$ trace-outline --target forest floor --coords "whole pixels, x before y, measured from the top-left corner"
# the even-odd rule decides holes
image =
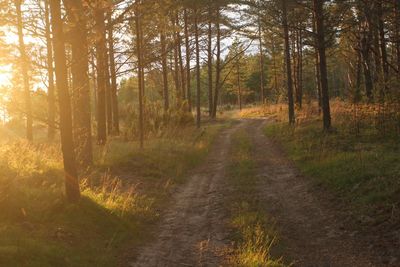
[[[308,267],[315,266],[384,266],[389,265],[378,262],[377,251],[373,251],[371,246],[351,229],[344,225],[345,220],[328,193],[318,191],[308,178],[303,176],[274,141],[265,136],[265,127],[271,120],[256,118],[252,119],[241,119],[223,131],[217,139],[206,160],[191,172],[187,181],[174,192],[173,202],[162,215],[162,219],[154,233],[154,240],[145,247],[133,252],[134,256],[125,264],[129,266],[285,266],[280,261],[271,259],[281,257],[287,265]],[[261,218],[255,223],[263,228],[275,228],[272,232],[275,236],[271,242],[267,241],[273,247],[270,252],[260,239],[272,238],[267,235],[254,234],[254,224],[246,224],[250,217]],[[244,141],[245,149],[239,152],[248,152],[251,158],[246,161],[232,161],[234,152],[239,145],[238,133]],[[242,174],[252,179],[247,185],[245,179],[240,183],[234,183],[232,177]],[[238,220],[245,229],[241,236],[235,228]],[[250,206],[252,211],[238,216],[237,212]],[[242,198],[239,203],[240,209],[231,208],[237,198]],[[242,187],[248,186],[249,190],[243,191]],[[270,229],[260,229],[270,234]],[[246,240],[246,235],[251,235],[250,240]],[[263,254],[262,249],[266,249],[268,254]],[[240,174],[234,174],[230,168]]]

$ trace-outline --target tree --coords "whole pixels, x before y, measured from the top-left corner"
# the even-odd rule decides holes
[[[201,128],[201,109],[200,104],[201,106],[200,99],[201,82],[200,71],[200,54],[199,33],[198,24],[199,16],[199,12],[197,8],[197,6],[194,11],[194,18],[195,16],[194,25],[195,36],[196,56],[196,122],[197,128]]]
[[[295,122],[294,106],[293,91],[293,82],[292,78],[291,61],[290,51],[289,34],[289,30],[287,12],[287,0],[282,0],[282,20],[284,36],[285,44],[285,54],[287,81],[288,107],[289,105],[289,123],[293,125]]]
[[[97,82],[97,140],[100,145],[104,145],[107,140],[107,124],[106,117],[107,119],[106,96],[106,64],[107,58],[105,32],[105,9],[104,2],[100,0],[96,0],[94,4],[95,29],[96,41]]]
[[[325,50],[326,52],[325,42],[326,42],[325,38],[324,15],[324,0],[314,0],[314,8],[316,24],[316,41],[318,50],[319,60],[319,67],[321,78],[321,90],[322,100],[323,122],[323,126],[325,130],[330,130],[331,126],[331,122],[330,107],[329,98],[327,70],[326,55]]]
[[[109,63],[111,83],[111,88],[112,108],[112,112],[113,130],[116,135],[119,135],[120,131],[119,114],[118,97],[117,92],[118,91],[117,84],[117,77],[115,61],[114,40],[113,28],[112,21],[112,13],[113,12],[109,11],[107,16],[108,24],[108,47]]]
[[[84,168],[91,165],[93,160],[92,151],[92,138],[91,121],[90,98],[89,76],[88,75],[89,69],[88,64],[89,60],[88,55],[87,26],[86,17],[82,0],[64,0],[64,4],[68,15],[70,32],[70,41],[72,49],[72,61],[71,63],[73,99],[74,104],[73,115],[74,137],[76,148],[76,159],[78,164]]]
[[[53,40],[54,54],[55,70],[60,116],[60,124],[61,146],[62,150],[65,174],[65,184],[66,196],[69,201],[77,201],[80,197],[80,193],[77,169],[75,162],[74,146],[72,128],[71,104],[68,87],[68,80],[67,65],[65,51],[65,39],[64,35],[63,22],[61,18],[61,7],[60,0],[50,0],[51,23],[53,31]]]
[[[55,105],[56,105],[55,93],[54,80],[53,49],[51,37],[51,31],[50,18],[49,5],[48,0],[44,1],[45,13],[45,32],[46,38],[47,60],[48,82],[47,95],[48,93],[48,136],[49,140],[53,140],[55,133],[55,126],[56,128],[55,121],[56,109]]]
[[[21,74],[23,78],[24,90],[25,109],[26,117],[26,137],[29,141],[33,141],[33,125],[32,106],[30,92],[30,84],[28,71],[29,69],[29,61],[26,53],[26,49],[24,40],[23,25],[23,21],[21,8],[22,0],[14,0],[15,8],[16,6],[17,22],[18,36],[21,67]]]

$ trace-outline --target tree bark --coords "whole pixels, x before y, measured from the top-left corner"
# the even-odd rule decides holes
[[[259,14],[258,22],[259,30],[258,28],[259,34],[259,42],[260,62],[260,100],[262,104],[264,103],[265,99],[265,90],[264,86],[265,82],[265,72],[264,53],[262,37],[262,30],[261,19],[261,15]]]
[[[210,5],[209,9],[208,18],[208,48],[207,46],[208,52],[207,50],[208,60],[207,64],[208,66],[208,96],[209,112],[209,116],[212,117],[213,113],[213,58],[212,37],[212,20],[211,22],[212,16],[212,8]]]
[[[323,126],[325,130],[330,130],[331,126],[330,104],[329,102],[328,79],[327,74],[326,51],[325,37],[324,14],[323,6],[324,4],[324,0],[314,0],[314,9],[316,22],[317,40],[317,44],[320,64],[321,84],[322,103],[323,119]]]
[[[240,62],[238,59],[236,63],[237,71],[237,79],[238,95],[238,101],[239,109],[241,112],[242,108],[242,94],[241,85],[240,68]]]
[[[29,67],[29,61],[26,53],[26,49],[24,40],[23,27],[23,21],[21,7],[22,0],[14,0],[15,5],[16,9],[17,19],[17,25],[19,45],[20,58],[21,68],[21,74],[23,79],[24,91],[25,110],[26,120],[26,137],[28,141],[33,141],[33,123],[32,106],[30,90],[30,84],[28,71]]]
[[[388,84],[389,70],[387,51],[386,45],[385,34],[385,25],[383,17],[383,2],[384,1],[381,0],[377,1],[378,8],[377,6],[378,27],[379,36],[380,54],[382,63],[383,83],[383,91],[381,91],[381,101],[383,101],[386,94],[388,94],[389,90]]]
[[[56,130],[55,121],[56,106],[54,79],[53,53],[53,49],[51,35],[50,15],[49,6],[48,0],[46,0],[44,4],[45,6],[45,33],[46,37],[47,59],[48,83],[48,91],[47,95],[48,105],[48,139],[53,140],[55,136],[55,128]]]
[[[186,89],[185,70],[183,65],[182,48],[182,39],[180,31],[179,16],[178,12],[176,15],[175,21],[176,19],[176,28],[177,26],[176,34],[177,42],[178,56],[179,64],[180,78],[180,82],[182,99],[185,100],[186,98]]]
[[[100,145],[105,145],[107,138],[107,126],[106,119],[107,121],[106,104],[106,59],[106,42],[104,34],[105,32],[105,22],[104,9],[101,5],[101,1],[97,0],[96,4],[95,13],[95,33],[97,38],[96,41],[96,51],[97,73],[97,140]]]
[[[214,100],[213,98],[214,103],[212,111],[212,118],[216,118],[217,111],[218,107],[219,93],[221,85],[221,70],[222,72],[221,65],[221,39],[220,18],[220,11],[218,6],[216,9],[216,31],[217,36],[216,43],[217,48],[216,57],[216,74],[215,85]]]
[[[56,80],[58,95],[60,118],[60,124],[61,144],[65,174],[65,184],[66,196],[68,200],[73,202],[79,200],[80,196],[79,181],[75,161],[74,146],[72,128],[71,103],[68,88],[68,77],[65,50],[65,41],[63,27],[63,23],[61,17],[61,11],[60,0],[50,0],[51,21],[53,32],[53,38],[55,69]]]
[[[198,10],[196,9],[194,13],[195,19],[194,26],[195,36],[196,56],[196,124],[197,128],[201,128],[201,113],[200,104],[201,106],[200,99],[201,82],[200,71],[200,50],[199,39],[198,18]]]
[[[187,94],[186,92],[188,103],[188,111],[191,112],[192,110],[192,106],[191,87],[191,66],[190,62],[191,58],[191,51],[189,37],[189,31],[188,26],[189,28],[188,21],[188,16],[186,8],[184,11],[185,29],[185,36],[186,56],[186,78]]]
[[[174,30],[173,39],[174,37],[174,54],[173,52],[174,60],[174,78],[176,94],[177,102],[177,107],[180,108],[182,103],[182,98],[181,83],[179,67],[179,57],[178,44],[179,46],[176,30]],[[176,26],[177,27],[175,19],[172,19],[172,23],[175,29]]]
[[[74,137],[76,148],[76,161],[82,168],[86,168],[91,165],[93,161],[92,150],[91,114],[90,105],[90,93],[89,78],[88,74],[89,70],[88,44],[87,39],[87,24],[83,5],[81,0],[64,0],[64,4],[66,8],[69,20],[70,27],[72,54],[71,70],[73,79],[72,86],[74,100],[73,117]]]
[[[113,114],[112,97],[111,78],[110,74],[109,57],[109,53],[107,46],[106,46],[104,58],[105,58],[104,67],[105,65],[104,74],[105,72],[106,92],[106,103],[107,131],[108,135],[112,135],[113,133]],[[104,38],[105,42],[107,40],[106,36],[106,32],[104,32]]]
[[[112,12],[110,11],[107,16],[108,24],[109,25],[108,30],[108,43],[109,59],[110,67],[111,89],[112,104],[113,126],[113,130],[116,135],[120,135],[119,114],[118,97],[117,78],[115,60],[114,42],[114,38],[112,22]]]
[[[143,45],[142,38],[143,38],[142,33],[141,16],[141,12],[140,8],[141,0],[137,4],[135,12],[136,35],[137,54],[138,66],[138,79],[139,101],[139,137],[140,147],[143,148],[144,146],[144,120],[143,104],[144,82],[144,74],[142,46]]]
[[[283,27],[285,43],[285,54],[286,64],[287,84],[288,96],[289,124],[294,125],[295,121],[294,107],[293,90],[293,84],[291,68],[291,58],[290,51],[289,34],[289,30],[287,18],[287,0],[283,0],[282,2],[283,22]]]
[[[160,41],[161,49],[161,54],[163,82],[163,90],[164,108],[164,112],[168,111],[169,107],[169,94],[168,75],[168,71],[167,54],[166,41],[165,30],[165,26],[161,25]]]

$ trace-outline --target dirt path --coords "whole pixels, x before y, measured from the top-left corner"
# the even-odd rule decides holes
[[[224,252],[230,247],[229,234],[226,223],[229,218],[223,203],[225,195],[229,193],[229,186],[225,174],[225,170],[228,165],[229,154],[232,134],[240,128],[247,129],[255,148],[254,155],[257,164],[257,172],[260,176],[259,193],[258,198],[265,204],[266,213],[271,215],[276,222],[279,234],[280,250],[278,255],[295,262],[294,266],[311,267],[354,267],[383,266],[374,264],[368,260],[367,251],[357,247],[353,237],[344,230],[334,211],[325,208],[312,192],[312,187],[306,179],[300,175],[275,144],[264,136],[263,131],[266,120],[244,120],[223,131],[216,141],[206,161],[194,171],[186,184],[175,193],[174,203],[166,212],[158,232],[156,241],[139,252],[135,262],[131,262],[128,266],[223,266]]]
[[[231,140],[231,136],[238,128],[242,127],[242,123],[237,123],[230,128],[223,131],[215,142],[215,144],[205,162],[193,171],[191,176],[186,184],[179,190],[175,194],[174,203],[170,209],[166,212],[158,233],[157,241],[140,252],[136,262],[132,262],[129,266],[219,266],[222,261],[224,252],[229,243],[227,230],[225,226],[227,217],[226,212],[224,209],[223,200],[226,186],[224,177]]]
[[[249,126],[248,130],[251,134],[255,149],[255,153],[260,179],[260,197],[265,205],[266,210],[275,220],[279,235],[279,242],[284,258],[292,260],[295,266],[312,267],[352,267],[383,266],[372,263],[369,259],[370,255],[361,244],[355,241],[351,233],[347,232],[332,207],[327,207],[325,201],[313,193],[313,187],[307,179],[300,175],[298,171],[284,155],[279,147],[263,135],[266,120],[254,120]]]

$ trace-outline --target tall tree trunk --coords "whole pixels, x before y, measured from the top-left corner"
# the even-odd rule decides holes
[[[242,93],[241,86],[240,69],[240,62],[238,59],[236,63],[237,71],[237,79],[238,95],[238,100],[239,110],[242,110]]]
[[[45,8],[45,33],[46,37],[47,59],[48,83],[48,98],[47,96],[48,104],[48,139],[53,141],[55,134],[55,120],[56,106],[54,79],[53,53],[53,49],[51,35],[50,15],[49,6],[48,0],[46,0],[44,4]]]
[[[108,24],[108,42],[109,58],[110,68],[111,88],[112,104],[113,126],[113,130],[116,135],[119,135],[120,131],[119,120],[119,113],[117,87],[117,78],[115,60],[114,42],[114,38],[112,20],[112,12],[110,11],[107,16]]]
[[[80,193],[78,175],[75,163],[74,145],[73,138],[72,127],[71,104],[68,88],[68,80],[67,65],[65,51],[65,41],[63,27],[63,23],[61,17],[61,11],[60,0],[50,0],[51,21],[53,32],[53,43],[55,55],[54,58],[55,64],[56,86],[57,84],[60,118],[60,124],[61,144],[65,174],[65,182],[66,196],[69,201],[77,201],[80,197]]]
[[[283,27],[285,43],[285,52],[286,66],[287,84],[288,96],[289,124],[293,125],[295,122],[294,104],[293,93],[293,84],[291,68],[291,58],[290,51],[289,34],[289,30],[287,16],[287,0],[283,0],[282,2],[283,22]]]
[[[104,69],[106,85],[106,107],[107,127],[107,131],[108,135],[112,135],[113,131],[113,117],[112,96],[112,90],[111,86],[109,60],[109,55],[108,51],[107,46],[106,46],[104,58],[105,58],[105,69]],[[107,40],[105,32],[104,33],[104,39]]]
[[[290,35],[291,39],[291,43],[292,45],[291,49],[292,53],[292,73],[294,86],[295,104],[298,105],[297,101],[298,87],[298,64],[297,59],[298,59],[297,55],[298,51],[297,52],[296,46],[297,32],[294,30],[292,30]]]
[[[106,42],[104,32],[105,34],[105,22],[104,9],[100,0],[97,0],[95,10],[95,32],[97,37],[96,40],[96,51],[97,73],[97,140],[100,145],[104,145],[107,140],[107,126],[106,119],[107,121],[106,104],[106,59]]]
[[[33,141],[33,122],[32,107],[30,91],[30,84],[28,71],[29,67],[29,61],[26,53],[26,49],[24,40],[23,27],[23,21],[21,8],[22,0],[14,0],[15,5],[16,9],[17,19],[17,27],[18,33],[19,47],[21,66],[21,74],[23,79],[24,89],[25,112],[26,114],[26,137],[28,141]]]
[[[160,41],[161,49],[161,53],[163,81],[163,90],[164,108],[165,113],[169,108],[169,94],[168,75],[168,71],[167,54],[166,41],[165,30],[164,25],[161,25]]]
[[[182,100],[181,81],[180,77],[179,64],[178,40],[177,35],[175,30],[173,35],[174,39],[174,54],[173,52],[174,60],[174,78],[176,94],[177,102],[177,107],[181,108]],[[174,28],[177,27],[175,19],[172,19],[172,23],[174,26]]]
[[[191,66],[190,62],[191,58],[191,54],[189,36],[189,31],[188,26],[189,28],[188,21],[188,12],[186,8],[184,11],[185,35],[185,39],[186,53],[186,86],[187,94],[186,92],[188,103],[188,111],[191,112],[192,110],[191,87]]]
[[[259,37],[258,35],[259,40],[259,44],[260,62],[260,100],[262,104],[264,103],[265,99],[265,90],[264,86],[265,82],[265,74],[264,51],[263,46],[262,35],[261,14],[258,14],[258,22],[259,30],[258,28]]]
[[[194,26],[195,36],[196,56],[196,122],[197,128],[201,128],[201,113],[200,104],[201,106],[200,99],[201,84],[200,69],[200,50],[199,37],[198,20],[198,16],[199,16],[197,8],[196,8],[194,13],[195,19]]]
[[[381,0],[377,1],[377,12],[378,28],[379,36],[380,54],[382,63],[383,83],[384,83],[383,90],[381,94],[382,101],[389,90],[388,86],[389,68],[387,52],[385,36],[385,25],[383,17],[383,2],[384,1]]]
[[[395,40],[396,58],[397,72],[400,73],[400,4],[398,0],[393,0],[394,8],[394,18],[395,30],[394,28],[395,34]]]
[[[142,40],[143,36],[142,36],[141,13],[141,0],[137,4],[135,12],[136,35],[137,56],[138,64],[138,78],[139,100],[139,137],[140,147],[143,148],[144,144],[144,119],[143,104],[144,82],[144,69],[142,47],[143,43]]]
[[[315,72],[315,84],[318,101],[319,114],[321,114],[322,110],[322,101],[321,86],[321,82],[319,64],[319,57],[317,44],[316,39],[315,37],[314,48],[314,54],[315,60],[314,64]],[[313,12],[313,32],[316,36],[316,25],[315,12]]]
[[[207,63],[208,67],[208,96],[209,112],[209,116],[212,117],[213,113],[213,58],[212,37],[212,20],[211,22],[212,16],[212,8],[210,5],[209,9],[208,18],[208,48],[207,46],[208,52],[207,50],[208,59]]]
[[[302,30],[301,28],[302,26],[300,22],[298,33],[297,36],[297,54],[298,58],[297,59],[298,64],[297,69],[297,78],[298,80],[297,85],[297,89],[296,93],[297,103],[300,109],[302,108],[303,92],[303,41]]]
[[[373,102],[373,82],[371,66],[371,50],[373,36],[372,31],[371,19],[370,18],[369,9],[365,8],[364,11],[365,17],[365,21],[368,27],[364,31],[361,35],[360,46],[360,51],[362,58],[363,73],[364,77],[365,91],[368,101]]]
[[[185,70],[183,65],[182,48],[182,39],[180,31],[179,15],[177,12],[176,17],[176,28],[177,26],[176,35],[177,40],[178,58],[179,62],[180,78],[180,82],[182,99],[185,100],[186,98],[186,89]]]
[[[216,72],[215,87],[214,100],[213,98],[214,103],[212,111],[212,118],[216,118],[217,111],[218,107],[219,93],[221,85],[221,70],[222,72],[221,65],[221,39],[220,18],[220,11],[219,7],[217,7],[216,12],[216,31],[217,36],[216,43],[217,48],[216,57]]]
[[[81,0],[64,0],[70,24],[72,55],[71,71],[73,79],[72,86],[74,101],[73,115],[74,136],[77,162],[81,167],[86,168],[91,165],[93,161],[92,150],[91,113],[90,106],[90,89],[88,71],[89,73],[89,61],[87,35],[87,25],[84,8]]]
[[[322,101],[323,121],[323,125],[325,130],[329,130],[331,127],[330,102],[329,104],[328,78],[327,75],[326,50],[325,39],[324,14],[323,6],[324,4],[324,0],[314,0],[314,9],[316,22],[317,38],[317,44],[320,64],[321,84]]]

